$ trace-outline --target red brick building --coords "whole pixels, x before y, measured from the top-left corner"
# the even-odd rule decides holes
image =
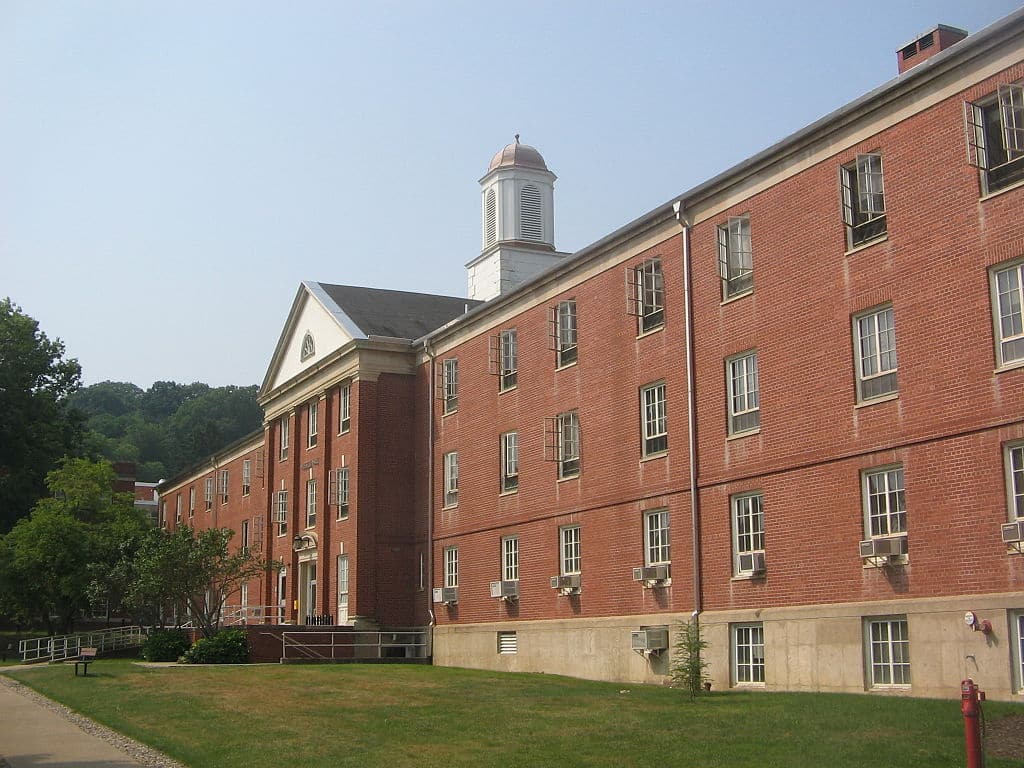
[[[203,524],[249,525],[269,555],[288,563],[281,583],[259,585],[260,605],[281,606],[287,622],[327,613],[335,623],[433,626],[434,663],[664,682],[675,626],[695,613],[701,620],[715,687],[901,692],[950,697],[969,673],[993,696],[1008,698],[1024,690],[1024,330],[1024,11],[973,35],[941,26],[899,49],[900,77],[572,255],[554,251],[551,172],[537,151],[517,141],[497,154],[482,181],[483,249],[469,265],[471,300],[307,283],[300,289],[261,392],[266,430],[160,489],[164,501],[230,485],[220,519],[203,509]],[[237,490],[250,461],[250,495]]]

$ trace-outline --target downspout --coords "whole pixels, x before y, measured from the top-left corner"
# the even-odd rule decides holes
[[[702,607],[702,594],[700,532],[700,506],[697,479],[698,456],[696,422],[694,344],[690,251],[690,228],[683,206],[683,200],[672,203],[676,218],[682,228],[682,251],[684,282],[685,332],[687,387],[688,452],[691,511],[692,566],[693,576],[693,604],[692,621],[698,622]]]
[[[434,417],[433,413],[435,393],[436,363],[436,354],[431,348],[429,338],[424,343],[424,350],[430,361],[429,371],[427,412],[428,420],[427,449],[428,463],[427,536],[425,556],[426,566],[426,583],[427,613],[429,617],[427,637],[427,655],[432,658],[433,644],[433,629],[435,625],[435,615],[432,609],[433,561],[434,468],[434,456],[433,452],[434,436]]]

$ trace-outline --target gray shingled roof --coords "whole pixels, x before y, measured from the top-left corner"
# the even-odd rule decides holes
[[[335,285],[320,283],[321,288],[367,336],[373,335],[409,339],[416,339],[446,324],[483,302],[463,298],[381,289]]]

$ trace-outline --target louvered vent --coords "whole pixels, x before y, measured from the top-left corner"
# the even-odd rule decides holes
[[[537,187],[531,185],[527,185],[522,188],[520,195],[521,213],[521,236],[523,240],[538,241],[543,241],[543,227],[541,195]]]
[[[496,240],[496,198],[494,190],[491,189],[487,191],[485,199],[485,230],[484,235],[485,243],[485,247],[492,245]]]

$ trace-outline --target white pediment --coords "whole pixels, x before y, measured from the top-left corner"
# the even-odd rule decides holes
[[[263,384],[262,391],[267,392],[279,387],[330,355],[355,338],[362,338],[363,334],[323,290],[318,283],[304,282],[300,288],[285,325]]]

